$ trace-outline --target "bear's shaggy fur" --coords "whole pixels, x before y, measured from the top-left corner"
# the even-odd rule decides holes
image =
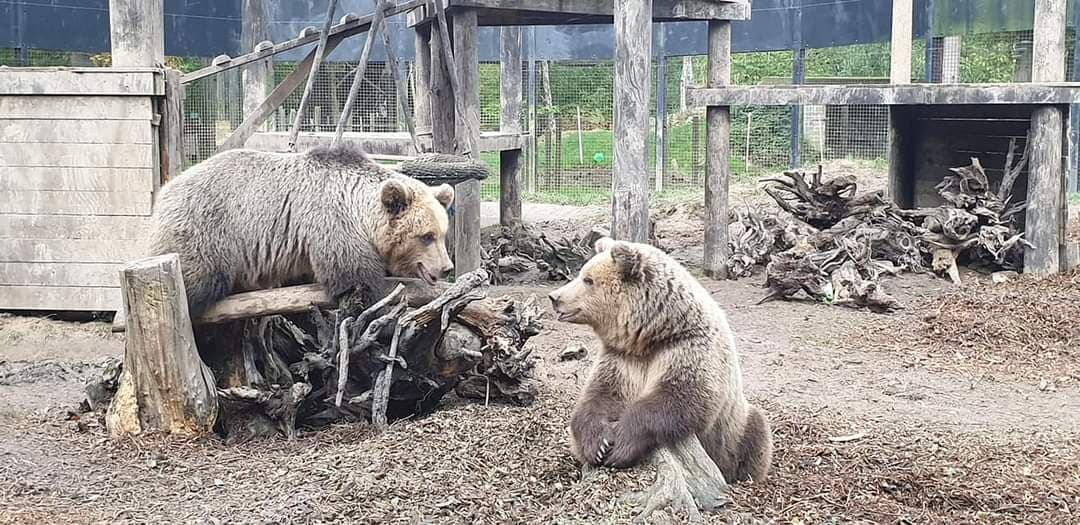
[[[761,481],[766,477],[771,462],[772,440],[769,424],[760,410],[749,405],[744,396],[739,361],[732,333],[724,313],[698,281],[671,257],[652,246],[602,239],[596,242],[596,254],[582,269],[578,277],[549,296],[559,320],[591,326],[603,344],[592,374],[571,418],[571,452],[583,463],[621,468],[635,465],[660,446],[676,443],[695,433],[729,482],[750,479]]]
[[[274,153],[249,150],[231,150],[212,156],[162,187],[154,207],[150,245],[152,254],[179,253],[192,318],[230,292],[266,288],[313,280],[324,285],[335,300],[349,292],[370,305],[385,292],[385,275],[419,277],[432,282],[453,269],[444,241],[448,227],[447,209],[454,199],[454,189],[447,184],[433,189],[418,181],[377,165],[359,150],[343,147],[320,147],[301,153]]]

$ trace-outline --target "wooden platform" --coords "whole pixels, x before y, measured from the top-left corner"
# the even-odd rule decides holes
[[[614,1],[608,0],[443,0],[448,12],[463,8],[475,9],[478,26],[570,25],[589,24],[613,24]],[[749,20],[751,0],[653,0],[653,22],[704,20]],[[411,27],[429,22],[436,16],[432,4],[426,4],[409,11],[407,24]]]
[[[688,103],[697,107],[752,105],[778,106],[791,105],[969,105],[990,104],[994,105],[1015,104],[1050,105],[1080,103],[1080,83],[1014,83],[1010,84],[920,84],[900,85],[876,84],[854,85],[794,85],[780,86],[776,85],[734,86],[718,88],[697,88],[688,90]]]
[[[347,132],[343,134],[343,142],[358,146],[366,152],[379,155],[412,156],[416,154],[412,144],[411,138],[407,132],[364,133]],[[499,152],[523,149],[526,142],[527,135],[496,132],[481,133],[480,146],[482,152]],[[253,135],[246,143],[247,148],[265,151],[287,151],[289,136],[288,132],[264,132]],[[321,132],[317,133],[300,133],[296,149],[302,150],[321,145],[329,145],[333,138],[333,132]]]

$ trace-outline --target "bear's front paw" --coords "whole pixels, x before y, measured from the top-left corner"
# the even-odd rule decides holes
[[[603,422],[595,422],[588,425],[577,425],[574,429],[574,437],[577,442],[579,460],[593,466],[600,466],[604,464],[604,460],[611,449],[613,444],[609,437],[605,438],[608,433],[608,424]]]
[[[605,443],[611,443],[608,447],[603,459],[603,465],[613,468],[627,468],[632,467],[640,463],[650,451],[652,447],[650,441],[644,437],[628,431],[622,426],[617,423],[612,425],[609,430],[601,440]]]

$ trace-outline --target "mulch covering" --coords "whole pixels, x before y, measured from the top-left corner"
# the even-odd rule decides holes
[[[994,284],[986,279],[970,279],[959,289],[931,298],[922,299],[908,309],[908,313],[876,320],[870,329],[860,325],[858,342],[861,347],[924,358],[945,369],[1001,374],[1039,383],[1045,388],[1080,384],[1080,273],[1073,272],[1042,279],[1023,277],[1001,284]],[[866,341],[865,334],[872,334],[872,340]]]
[[[549,394],[527,409],[463,404],[445,408],[422,420],[399,422],[379,436],[363,426],[343,426],[302,434],[292,444],[281,440],[226,446],[218,441],[176,443],[150,438],[112,443],[96,424],[78,433],[75,424],[52,415],[47,422],[0,421],[0,523],[182,522],[223,523],[320,523],[342,521],[357,523],[628,523],[635,510],[613,503],[618,495],[647,486],[654,477],[652,468],[618,472],[603,471],[584,480],[567,451],[566,426],[572,404],[568,396]],[[996,435],[847,420],[827,410],[783,409],[763,402],[774,429],[776,444],[773,472],[766,483],[737,485],[734,509],[707,517],[710,523],[822,523],[834,519],[847,523],[1076,523],[1080,518],[1080,446],[1068,436],[1038,432]],[[658,511],[652,523],[679,522],[682,518]]]

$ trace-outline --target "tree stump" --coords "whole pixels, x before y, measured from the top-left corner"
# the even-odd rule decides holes
[[[718,467],[708,454],[696,436],[692,437],[672,446],[658,449],[653,458],[657,466],[657,478],[653,485],[646,490],[625,495],[620,499],[624,503],[644,507],[641,513],[635,518],[635,522],[643,522],[657,510],[669,506],[686,511],[692,523],[703,522],[702,512],[715,512],[731,502],[730,488]]]
[[[120,273],[127,332],[123,369],[117,391],[106,413],[106,424],[112,437],[149,432],[160,432],[188,436],[204,435],[212,431],[218,414],[218,403],[213,375],[200,359],[195,343],[179,260],[175,253],[136,261],[123,268]]]

